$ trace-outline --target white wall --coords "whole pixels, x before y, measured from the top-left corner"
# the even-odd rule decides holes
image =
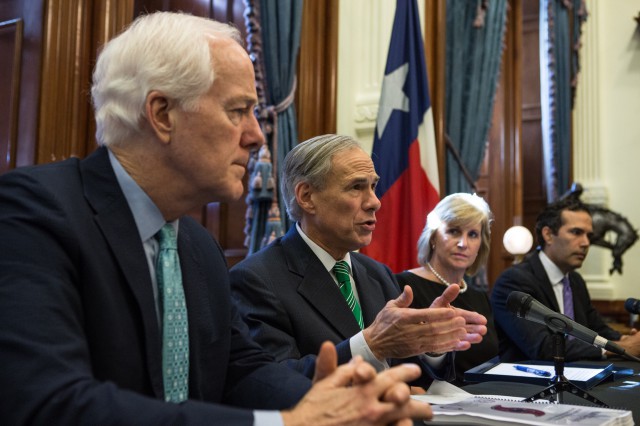
[[[584,183],[588,190],[586,196],[596,202],[602,202],[610,209],[624,215],[636,228],[640,227],[640,27],[633,18],[640,12],[640,0],[586,0],[590,15],[583,28],[583,47],[581,53],[582,71],[580,75],[574,115],[574,180]],[[640,298],[640,241],[623,255],[623,275],[609,275],[608,270],[611,265],[610,251],[597,247],[593,248],[582,270],[589,284],[592,297],[596,299],[624,299],[628,297]]]

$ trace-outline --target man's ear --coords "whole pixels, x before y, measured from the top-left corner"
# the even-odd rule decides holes
[[[145,109],[147,120],[152,131],[156,137],[164,143],[168,143],[171,139],[171,134],[173,130],[173,121],[170,113],[172,108],[172,104],[165,95],[158,91],[152,91],[146,96]]]
[[[552,238],[553,234],[552,229],[548,226],[544,226],[541,231],[543,238],[546,244],[550,244],[552,242]]]
[[[301,209],[306,212],[312,214],[315,212],[315,205],[313,199],[312,200],[313,188],[306,182],[301,182],[296,185],[295,190],[295,194],[296,200]]]

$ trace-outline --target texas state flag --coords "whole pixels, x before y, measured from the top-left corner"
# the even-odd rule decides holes
[[[395,15],[377,119],[372,156],[376,171],[381,176],[375,193],[381,199],[382,207],[376,214],[377,223],[371,244],[360,251],[389,266],[395,273],[417,266],[417,241],[426,221],[426,216],[439,201],[439,184],[435,140],[419,14],[416,0],[398,0]]]

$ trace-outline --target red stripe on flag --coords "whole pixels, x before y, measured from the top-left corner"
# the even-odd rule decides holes
[[[437,189],[433,187],[420,163],[420,143],[415,139],[409,147],[409,166],[384,195],[381,200],[382,207],[376,214],[377,221],[371,244],[363,248],[361,252],[389,266],[393,272],[400,272],[417,266],[417,242],[426,222],[426,216],[440,200]]]

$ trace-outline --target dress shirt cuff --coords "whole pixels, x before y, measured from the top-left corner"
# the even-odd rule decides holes
[[[444,353],[442,354],[437,356],[433,356],[426,354],[425,354],[424,358],[428,364],[428,365],[434,369],[439,369],[444,363],[445,358],[447,354],[448,353]]]
[[[284,424],[281,413],[277,411],[253,410],[254,418],[254,426],[284,426]]]
[[[349,342],[352,356],[360,355],[366,361],[372,365],[376,370],[378,372],[385,370],[389,368],[389,363],[385,360],[381,361],[377,359],[369,347],[365,339],[362,331],[357,334],[351,338]]]

